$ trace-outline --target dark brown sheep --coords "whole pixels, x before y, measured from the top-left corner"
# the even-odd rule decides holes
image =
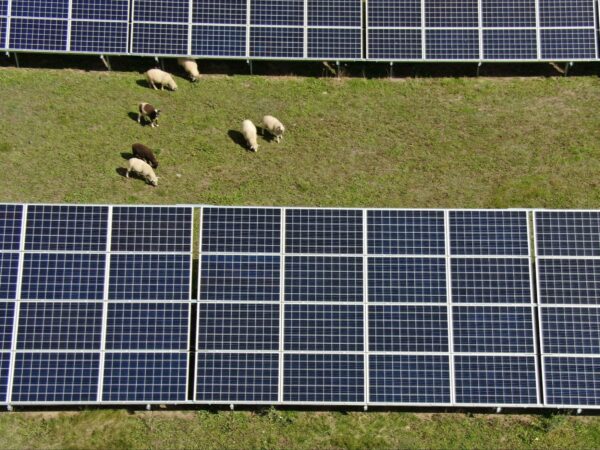
[[[155,157],[151,149],[144,145],[140,143],[134,143],[132,146],[133,155],[147,162],[154,168],[158,168],[158,162]]]

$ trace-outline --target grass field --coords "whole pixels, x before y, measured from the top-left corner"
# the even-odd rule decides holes
[[[600,204],[600,79],[595,77],[551,78],[322,79],[286,77],[206,76],[194,85],[178,77],[179,89],[176,93],[148,90],[139,73],[0,68],[0,167],[5,174],[0,190],[1,202],[148,203],[185,203],[381,207],[531,207],[598,208]],[[236,412],[206,410],[137,412],[105,409],[46,413],[20,412],[0,414],[0,448],[289,448],[592,448],[600,446],[600,418],[559,415],[504,415],[389,412],[291,412],[272,409]],[[264,114],[274,114],[286,124],[287,132],[281,145],[260,140],[261,148],[255,155],[239,145],[239,126],[246,117],[258,122]],[[160,185],[155,189],[139,179],[125,179],[122,171],[132,143],[140,141],[158,151]],[[135,121],[136,104],[141,101],[151,102],[164,110],[159,129],[140,126]]]

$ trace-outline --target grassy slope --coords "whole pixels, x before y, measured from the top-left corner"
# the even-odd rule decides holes
[[[0,69],[0,166],[6,175],[0,187],[0,201],[123,203],[188,203],[402,207],[599,207],[600,129],[600,80],[595,78],[501,79],[336,80],[251,77],[206,77],[194,86],[180,79],[177,93],[151,91],[138,81],[143,77],[133,73],[89,73],[70,71]],[[592,417],[386,413],[234,412],[159,412],[130,414],[120,410],[100,410],[77,413],[20,413],[0,415],[0,448],[177,448],[456,447],[492,447],[587,448],[600,446],[600,418]],[[258,154],[246,153],[227,133],[238,128],[243,118],[258,120],[265,112],[279,116],[289,129],[281,145],[262,142]],[[160,188],[153,188],[138,180],[126,180],[116,170],[125,165],[123,155],[138,140],[160,151]],[[165,110],[160,129],[141,128],[130,116],[139,101],[150,101]]]

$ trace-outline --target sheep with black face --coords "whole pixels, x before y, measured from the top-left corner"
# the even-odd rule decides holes
[[[143,118],[145,122],[149,122],[152,128],[158,127],[158,118],[160,114],[160,110],[156,108],[151,104],[142,102],[138,106],[139,111],[137,121],[139,124]]]

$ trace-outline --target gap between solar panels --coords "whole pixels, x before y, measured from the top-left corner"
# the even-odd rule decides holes
[[[600,373],[599,352],[600,211],[462,210],[339,209],[246,207],[33,205],[0,204],[0,401],[6,405],[80,404],[195,404],[526,407],[596,408],[600,403],[600,392],[594,381]],[[197,299],[191,298],[194,216],[199,214]],[[532,257],[533,236],[537,265]]]

